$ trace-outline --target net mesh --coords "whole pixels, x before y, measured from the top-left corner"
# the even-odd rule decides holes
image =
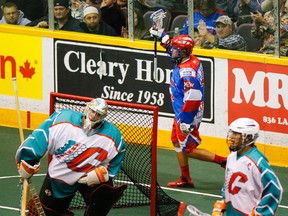
[[[123,162],[122,168],[118,175],[114,178],[116,186],[127,184],[128,186],[122,197],[114,206],[116,208],[122,207],[141,206],[150,205],[151,190],[152,162],[152,151],[153,131],[154,111],[152,110],[128,106],[127,107],[121,103],[118,106],[117,102],[112,104],[107,101],[109,108],[108,115],[104,119],[116,125],[120,130],[127,145],[125,158]],[[158,215],[173,216],[177,215],[180,204],[180,202],[172,198],[165,193],[157,183],[155,188],[156,198],[156,210]],[[53,109],[56,111],[63,109],[70,109],[82,112],[86,106],[86,103],[92,99],[85,98],[69,99],[55,96],[54,99]],[[78,192],[73,199],[70,208],[73,209],[86,207],[84,201]]]
[[[26,198],[27,201],[25,215],[28,216],[45,216],[45,214],[40,201],[39,196],[35,187],[30,181],[27,188],[27,197],[23,197],[21,195],[21,199],[25,199]],[[22,188],[21,188],[23,191],[23,183],[20,184],[22,184]]]

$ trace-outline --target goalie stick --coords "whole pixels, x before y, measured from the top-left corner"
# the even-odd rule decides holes
[[[150,15],[150,19],[152,23],[152,27],[159,30],[163,28],[163,20],[166,16],[166,12],[162,9],[160,9],[154,12]],[[156,80],[158,79],[157,72],[157,37],[155,36],[153,36],[154,40],[154,76],[156,79]]]
[[[21,200],[21,210],[20,212],[21,216],[45,216],[42,206],[40,202],[39,197],[34,186],[30,183],[29,183],[27,179],[21,177],[20,181],[20,185],[22,185]],[[23,143],[24,141],[24,135],[22,125],[18,95],[18,90],[17,86],[16,77],[13,77],[12,79],[14,91],[16,109],[18,120],[19,133],[20,137],[20,142]],[[30,210],[26,211],[27,205],[27,200],[29,201],[28,205]]]
[[[188,216],[211,216],[210,214],[206,213],[204,213],[194,206],[192,205],[188,205],[187,207],[187,211],[191,214]]]
[[[20,142],[22,143],[24,140],[24,136],[23,131],[21,118],[20,111],[20,107],[19,103],[17,86],[16,77],[13,77],[12,79],[14,91],[15,101],[16,109],[18,120],[19,133],[20,137]],[[27,199],[28,183],[27,179],[22,179],[22,186],[21,211],[21,216],[25,216],[26,214],[25,212],[27,203]]]

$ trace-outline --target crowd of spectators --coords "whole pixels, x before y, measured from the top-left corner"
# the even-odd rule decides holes
[[[245,36],[237,34],[238,27],[249,23],[254,25],[248,37],[253,37],[262,42],[262,46],[257,52],[270,54],[275,52],[275,43],[274,39],[275,27],[273,0],[194,0],[194,33],[195,45],[200,48],[216,48],[246,51]],[[129,34],[128,23],[128,0],[54,0],[54,25],[55,29],[115,36],[127,38]],[[0,23],[46,28],[48,27],[48,0],[0,0],[1,9],[0,18]],[[166,12],[171,14],[171,23],[176,16],[182,14],[187,15],[187,0],[134,0],[134,39],[154,40],[149,34],[149,29],[144,24],[143,15],[149,11],[154,11],[163,8]],[[284,56],[288,56],[288,0],[280,0],[280,54]],[[188,34],[189,24],[189,19],[187,18],[180,29],[180,34]],[[90,9],[85,12],[86,7]],[[174,29],[169,29],[170,33]]]

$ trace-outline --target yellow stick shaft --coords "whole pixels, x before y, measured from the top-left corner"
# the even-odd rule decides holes
[[[18,94],[16,78],[15,76],[14,78],[12,78],[13,85],[14,91],[15,100],[17,115],[18,119],[18,123],[20,139],[21,143],[24,141],[24,135],[22,125],[20,110],[19,100],[18,98]],[[27,197],[28,187],[28,183],[27,179],[23,179],[22,199],[21,202],[21,216],[25,216],[26,214]]]

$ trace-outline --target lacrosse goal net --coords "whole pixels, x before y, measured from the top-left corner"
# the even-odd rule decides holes
[[[126,152],[121,171],[114,179],[116,186],[123,184],[127,184],[128,186],[123,196],[114,206],[115,208],[120,207],[145,206],[150,206],[150,215],[157,215],[173,216],[177,215],[181,203],[166,194],[157,183],[157,164],[156,160],[157,144],[158,107],[146,105],[137,104],[106,100],[109,107],[108,114],[104,119],[114,124],[119,128],[127,145]],[[92,98],[52,92],[50,94],[50,114],[61,109],[71,109],[76,111],[83,112],[87,102],[91,102]],[[78,192],[72,201],[70,208],[86,208],[84,201]]]

